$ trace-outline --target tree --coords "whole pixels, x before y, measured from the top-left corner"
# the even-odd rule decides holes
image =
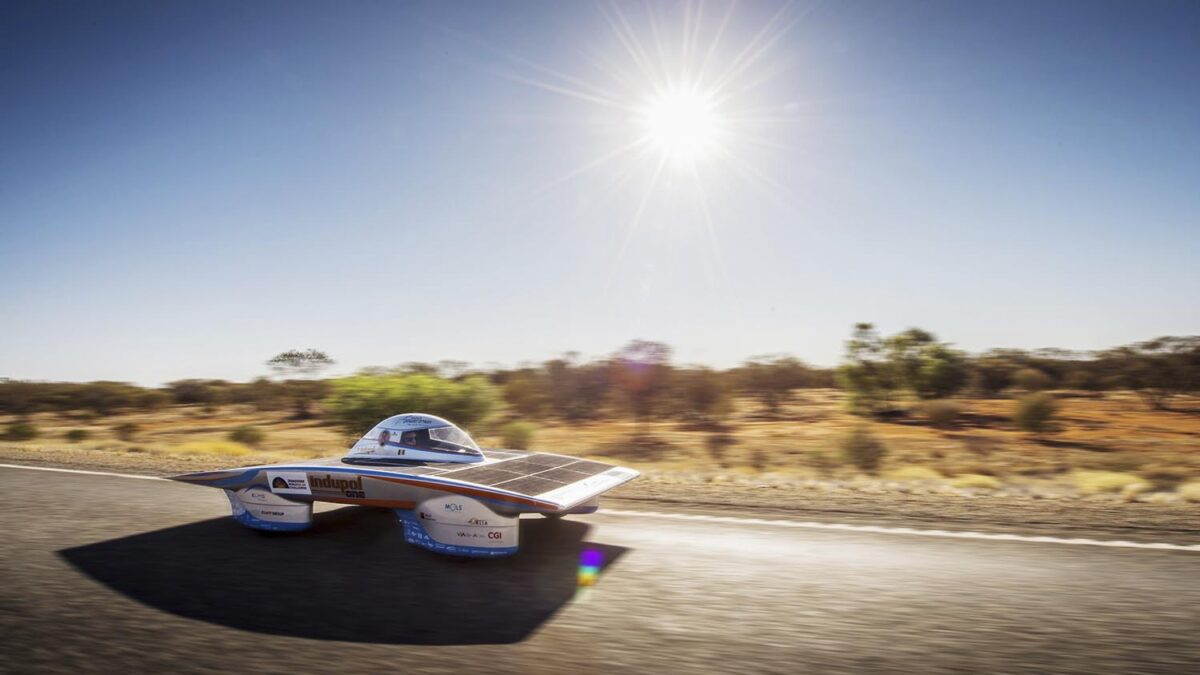
[[[632,413],[637,421],[642,422],[656,412],[656,405],[660,396],[666,389],[670,372],[669,362],[671,353],[670,347],[662,343],[644,340],[633,340],[615,354],[610,361],[610,369],[612,380],[625,395]]]
[[[1195,392],[1200,385],[1200,336],[1184,337],[1162,337],[1103,352],[1101,358],[1109,364],[1121,385],[1134,391],[1153,409],[1167,409],[1171,399],[1177,395]]]
[[[267,361],[267,365],[285,380],[285,384],[292,399],[297,419],[307,419],[312,417],[311,404],[322,397],[328,389],[323,383],[309,379],[335,362],[323,352],[315,349],[307,350],[289,350],[279,354]]]
[[[674,374],[675,396],[683,413],[693,416],[705,422],[713,422],[728,413],[730,406],[729,392],[722,377],[709,368],[698,367],[678,371]]]
[[[607,362],[581,364],[577,353],[569,352],[559,358],[544,362],[545,389],[549,405],[555,414],[568,421],[577,421],[599,417],[609,399],[612,388],[611,367]]]
[[[227,383],[217,380],[205,380],[190,379],[171,382],[166,387],[176,403],[185,405],[190,404],[199,404],[207,406],[214,406],[225,401]]]
[[[1019,369],[1018,365],[1003,354],[991,351],[973,359],[969,362],[971,389],[978,394],[985,397],[995,397],[1011,385],[1013,373]]]
[[[892,371],[885,357],[884,343],[871,323],[860,323],[855,326],[851,339],[847,341],[844,362],[837,370],[838,383],[847,392],[849,408],[855,415],[877,415],[891,408],[893,395],[897,385]]]
[[[933,334],[918,328],[911,328],[887,338],[884,342],[888,364],[898,385],[914,391],[918,390],[925,349],[937,342]]]
[[[540,419],[544,413],[547,406],[545,378],[540,376],[538,372],[531,368],[525,368],[520,370],[507,373],[502,385],[504,398],[511,408],[521,417],[533,419]]]
[[[848,341],[845,361],[838,371],[839,381],[848,394],[851,412],[861,415],[877,415],[890,410],[894,393],[903,388],[922,400],[946,398],[960,391],[966,383],[969,373],[966,355],[937,340],[933,334],[918,328],[912,328],[883,339],[870,323],[856,324],[852,338]]]
[[[967,383],[968,373],[965,354],[939,342],[933,334],[918,328],[911,328],[888,338],[885,342],[889,366],[898,385],[907,389],[919,398],[927,400],[945,398],[958,392]]]
[[[767,413],[772,416],[778,415],[784,405],[791,399],[793,389],[809,386],[812,378],[811,369],[801,361],[793,357],[778,355],[757,357],[748,361],[738,369],[739,388],[759,400]]]
[[[935,343],[924,346],[921,352],[916,378],[910,386],[919,398],[927,400],[945,398],[959,392],[967,382],[969,373],[966,358],[962,352],[952,349],[945,344]]]
[[[331,393],[324,403],[334,421],[351,433],[362,434],[386,417],[405,412],[420,412],[441,416],[460,426],[466,427],[486,419],[495,408],[499,398],[497,388],[481,376],[471,376],[459,381],[451,381],[426,374],[392,374],[379,375],[362,374],[335,380],[331,383]]]

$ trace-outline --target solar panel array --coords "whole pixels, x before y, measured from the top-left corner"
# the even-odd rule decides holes
[[[489,461],[484,464],[473,464],[465,467],[458,463],[439,463],[400,465],[390,462],[362,458],[344,462],[410,475],[434,475],[529,495],[539,495],[607,471],[612,465],[573,457],[517,451],[486,451]]]
[[[612,465],[570,457],[541,454],[535,454],[480,466],[443,472],[440,476],[524,494],[538,495],[607,471]]]

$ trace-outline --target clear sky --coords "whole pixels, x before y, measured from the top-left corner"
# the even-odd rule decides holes
[[[634,337],[668,342],[681,362],[728,366],[756,354],[788,352],[820,365],[835,365],[854,322],[871,320],[887,333],[918,325],[969,351],[995,347],[1092,349],[1200,328],[1200,2],[924,2],[566,3],[557,1],[476,3],[6,2],[0,5],[0,377],[57,380],[115,379],[154,384],[184,377],[250,378],[267,372],[263,361],[285,348],[322,348],[338,361],[337,369],[448,359],[507,364],[548,358],[567,350],[603,356]]]

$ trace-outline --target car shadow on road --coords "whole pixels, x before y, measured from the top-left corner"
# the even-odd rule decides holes
[[[59,551],[61,556],[88,576],[139,602],[180,616],[256,632],[338,641],[428,645],[512,643],[525,639],[577,594],[581,553],[598,550],[603,560],[600,574],[628,549],[585,541],[589,526],[577,521],[534,518],[520,520],[521,551],[515,556],[498,559],[465,559],[446,557],[404,543],[401,526],[390,511],[350,507],[316,514],[313,528],[300,534],[266,534],[248,529],[225,517]]]

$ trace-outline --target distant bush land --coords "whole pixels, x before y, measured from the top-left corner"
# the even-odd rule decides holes
[[[868,322],[853,326],[841,364],[836,368],[817,368],[787,354],[756,356],[735,367],[720,369],[673,363],[671,347],[662,343],[636,339],[606,355],[587,360],[572,352],[537,364],[476,370],[463,362],[410,363],[391,369],[372,368],[342,379],[317,379],[317,375],[334,361],[318,350],[292,350],[278,354],[266,364],[281,380],[262,378],[243,383],[209,379],[183,379],[155,389],[112,380],[82,383],[36,382],[0,379],[0,414],[20,417],[41,412],[70,412],[93,419],[172,406],[194,406],[211,414],[222,406],[240,406],[260,411],[291,409],[298,420],[316,416],[358,432],[391,414],[413,410],[434,412],[461,424],[477,424],[498,412],[511,419],[579,423],[604,419],[678,420],[720,431],[735,398],[756,400],[760,418],[783,420],[801,390],[839,388],[851,413],[890,419],[924,409],[933,425],[947,424],[950,408],[939,403],[967,392],[984,398],[1030,394],[1045,390],[1134,391],[1149,409],[1170,409],[1181,397],[1200,392],[1200,336],[1168,336],[1094,352],[995,349],[971,356],[926,330],[914,327],[886,336]]]
[[[485,420],[495,409],[499,402],[499,390],[484,377],[474,376],[455,381],[424,374],[380,374],[376,375],[361,375],[334,380],[331,386],[331,393],[324,403],[332,420],[351,433],[363,433],[380,421],[392,415],[407,412],[421,412],[440,416],[466,427]]]
[[[507,424],[501,429],[502,437],[502,444],[506,448],[525,450],[529,449],[532,443],[535,431],[534,425],[526,422],[515,421]]]

